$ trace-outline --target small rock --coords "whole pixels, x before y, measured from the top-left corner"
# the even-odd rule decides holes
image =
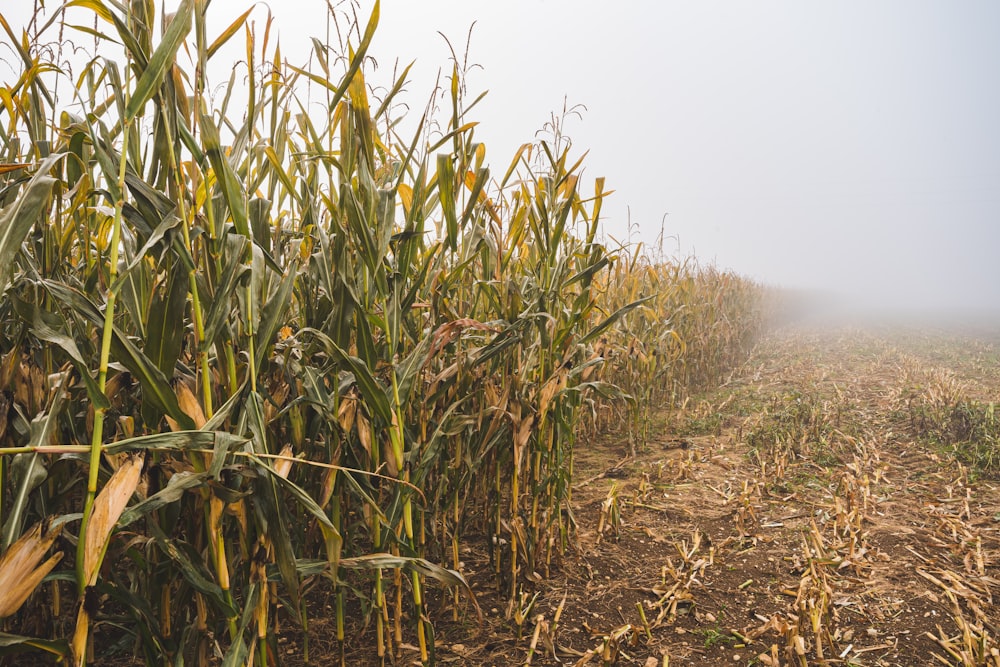
[[[732,658],[733,661],[735,662],[739,662],[742,658],[743,657],[739,654],[734,654]]]
[[[714,623],[716,620],[716,618],[713,613],[707,612],[705,614],[705,620],[710,623]]]

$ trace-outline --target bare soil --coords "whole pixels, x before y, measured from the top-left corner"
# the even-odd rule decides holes
[[[464,567],[486,617],[481,627],[466,607],[458,622],[453,621],[449,595],[439,590],[429,598],[439,665],[641,665],[645,667],[732,665],[1000,665],[1000,483],[990,469],[963,464],[946,437],[948,420],[968,401],[996,401],[1000,387],[1000,350],[994,341],[957,335],[847,330],[819,333],[788,331],[772,336],[722,387],[690,401],[680,410],[656,416],[657,436],[634,453],[621,435],[578,444],[572,506],[578,540],[546,576],[530,584],[514,602],[494,589],[486,550],[473,544],[463,553]],[[314,612],[310,630],[313,665],[341,664],[331,624]],[[373,664],[371,630],[353,635],[343,648],[343,664]],[[395,664],[419,664],[416,647],[403,643]],[[300,636],[282,640],[290,664],[296,664]]]

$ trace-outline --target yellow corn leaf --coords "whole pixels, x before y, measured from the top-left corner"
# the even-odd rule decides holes
[[[408,217],[412,208],[413,194],[412,188],[406,184],[399,184],[397,191],[404,209],[405,215]]]
[[[62,558],[62,552],[57,553],[39,565],[44,555],[61,531],[61,525],[43,533],[43,524],[39,523],[13,543],[0,560],[0,619],[12,615],[19,609],[42,580]]]
[[[209,500],[209,523],[210,531],[213,536],[219,535],[221,531],[222,516],[226,508],[226,503],[213,492]]]
[[[207,58],[211,59],[214,54],[243,26],[249,14],[253,11],[253,7],[251,7],[233,21],[213,42],[207,49]],[[268,27],[271,24],[269,20]]]
[[[470,191],[473,190],[476,182],[476,175],[472,170],[467,170],[466,172],[464,181],[466,186]],[[485,198],[485,194],[480,192],[479,200]]]
[[[176,64],[171,67],[170,76],[172,82],[175,90],[175,97],[179,114],[186,120],[191,119],[190,107],[187,93],[184,84],[184,78],[181,69]]]
[[[87,642],[89,631],[89,627],[90,617],[81,599],[78,609],[77,619],[72,641],[71,646],[73,657],[73,664],[81,667],[86,664]]]
[[[93,0],[72,0],[66,3],[65,7],[80,7],[89,9],[105,21],[113,24],[114,20],[110,10],[101,2],[97,2]]]

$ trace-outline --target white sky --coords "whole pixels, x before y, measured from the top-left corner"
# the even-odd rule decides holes
[[[615,193],[605,206],[605,230],[612,237],[654,244],[664,223],[667,252],[680,251],[771,284],[845,291],[871,302],[1000,308],[1000,2],[994,0],[656,1],[540,0],[383,0],[381,24],[371,50],[387,77],[396,60],[416,60],[408,98],[416,113],[424,104],[439,67],[449,71],[449,52],[439,29],[461,50],[474,20],[470,59],[481,66],[469,75],[470,92],[491,91],[473,114],[496,173],[504,171],[517,145],[529,140],[565,101],[588,107],[582,118],[566,125],[577,151],[589,150],[586,177],[604,176]],[[308,57],[309,37],[326,35],[325,0],[271,2],[285,58],[298,65]],[[210,40],[249,4],[243,0],[213,0]],[[0,9],[15,28],[31,10],[27,1],[22,8]],[[360,13],[365,20],[372,0],[362,0]],[[261,25],[267,12],[260,6],[254,14]]]

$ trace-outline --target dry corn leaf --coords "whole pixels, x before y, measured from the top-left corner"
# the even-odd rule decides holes
[[[4,164],[0,164],[0,174],[5,174],[32,166],[31,164],[25,163],[6,163]]]
[[[84,563],[84,574],[87,586],[94,585],[112,531],[139,483],[144,460],[144,455],[137,455],[128,460],[115,472],[95,499],[93,512],[86,527]]]
[[[359,440],[366,451],[371,455],[372,449],[372,435],[370,423],[366,417],[361,412],[357,412],[355,416],[355,420]]]
[[[52,570],[62,557],[61,552],[55,554],[39,566],[44,555],[61,531],[62,524],[43,533],[43,523],[39,523],[13,543],[0,559],[0,590],[3,594],[0,598],[0,619],[16,613],[45,576]]]
[[[201,429],[207,421],[198,399],[185,381],[181,380],[177,380],[174,384],[174,391],[180,408],[194,423],[195,429]],[[172,431],[177,431],[181,430],[177,422],[167,415],[166,419]]]
[[[338,410],[338,421],[343,432],[349,434],[354,425],[357,408],[357,398],[351,394],[342,398]]]
[[[90,617],[81,598],[78,610],[76,624],[72,640],[71,646],[73,657],[73,665],[81,666],[86,664],[87,642],[89,631]]]
[[[287,479],[293,463],[293,450],[291,444],[286,444],[279,454],[279,458],[275,459],[273,468],[276,474],[283,479]]]

